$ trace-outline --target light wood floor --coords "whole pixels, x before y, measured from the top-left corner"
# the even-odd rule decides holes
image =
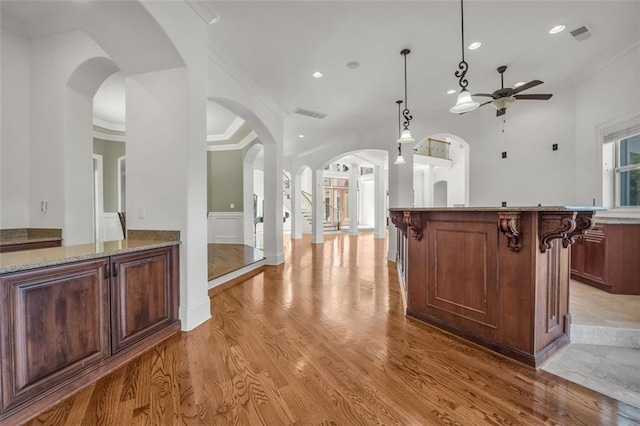
[[[239,244],[208,244],[208,280],[210,281],[214,279],[256,262],[264,258],[264,253],[256,248]]]
[[[286,241],[286,264],[271,268],[211,298],[212,319],[195,330],[170,339],[39,416],[29,425],[263,425],[487,425],[637,425],[640,421],[639,410],[543,371],[536,371],[466,343],[403,315],[395,265],[386,261],[385,240],[374,240],[371,234],[352,236],[342,234],[325,237],[325,244],[313,245],[308,241]]]

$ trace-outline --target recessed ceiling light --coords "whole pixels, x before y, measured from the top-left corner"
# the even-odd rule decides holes
[[[483,43],[477,41],[472,43],[471,43],[468,48],[471,50],[474,50],[480,48],[482,44]]]
[[[451,89],[447,91],[447,94],[452,94],[456,93],[456,90],[455,89]]]
[[[566,25],[564,24],[559,24],[550,29],[549,32],[551,34],[556,34],[562,32],[566,27]]]
[[[514,88],[516,88],[521,86],[525,84],[525,82],[520,81],[522,82],[518,82],[514,84]]]
[[[315,78],[319,78],[323,77],[323,73],[318,71],[317,71],[312,74],[312,76]]]
[[[358,61],[351,61],[347,63],[346,66],[349,69],[354,70],[358,68],[359,68],[360,64]]]
[[[299,138],[303,138],[306,136],[303,134],[299,134],[298,136]]]

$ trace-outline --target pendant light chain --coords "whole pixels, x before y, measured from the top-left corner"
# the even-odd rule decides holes
[[[461,0],[461,46],[462,60],[458,66],[459,70],[455,72],[455,76],[459,78],[459,86],[465,91],[468,85],[468,81],[465,77],[468,70],[468,65],[465,60],[464,53],[464,21],[463,0]]]
[[[405,107],[402,114],[405,120],[403,124],[404,130],[408,130],[411,119],[412,121],[412,117],[408,108],[407,93],[407,65],[406,67],[407,56],[411,51],[408,49],[404,49],[400,52],[404,57],[404,85],[405,97],[404,104],[405,102]]]

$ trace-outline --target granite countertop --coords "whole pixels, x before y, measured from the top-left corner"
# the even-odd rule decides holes
[[[631,225],[636,224],[640,224],[640,218],[631,218],[609,217],[600,217],[596,216],[595,220],[597,224],[627,224]]]
[[[128,239],[96,243],[49,248],[5,253],[0,253],[0,274],[21,271],[62,264],[105,257],[120,254],[176,245],[180,244],[180,241],[144,240],[138,240]]]
[[[493,211],[500,212],[527,211],[554,212],[555,211],[600,211],[606,209],[602,207],[592,206],[518,206],[496,207],[484,207],[480,206],[476,207],[402,207],[390,208],[389,211],[412,211],[416,212],[423,211],[450,211],[489,212]]]
[[[34,228],[18,228],[16,229],[0,229],[0,246],[14,245],[32,243],[56,241],[62,241],[62,229]]]

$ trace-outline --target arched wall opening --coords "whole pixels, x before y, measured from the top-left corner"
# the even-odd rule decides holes
[[[102,57],[87,59],[77,67],[68,79],[64,94],[64,181],[63,185],[64,201],[64,210],[63,237],[66,245],[94,242],[99,240],[97,230],[101,228],[103,213],[96,210],[100,204],[102,179],[100,175],[102,171],[101,160],[94,164],[93,141],[93,98],[101,84],[111,75],[119,71],[118,67],[112,60]]]
[[[414,147],[413,156],[413,191],[414,199],[412,204],[416,207],[442,207],[469,206],[469,147],[468,143],[456,135],[440,133],[432,135],[419,141]]]
[[[222,106],[244,120],[255,133],[263,146],[264,162],[264,220],[263,248],[268,264],[279,264],[284,260],[283,245],[283,190],[282,146],[276,142],[271,132],[260,118],[252,111],[240,103],[232,99],[220,97],[211,96],[206,99]],[[247,223],[243,221],[243,231],[246,232]],[[245,210],[252,205],[244,206]]]

